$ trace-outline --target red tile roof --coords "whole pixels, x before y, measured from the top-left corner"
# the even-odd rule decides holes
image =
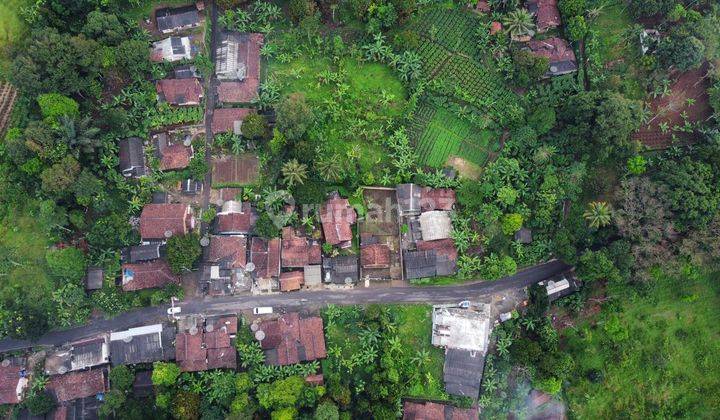
[[[441,256],[445,256],[452,261],[456,261],[458,253],[453,240],[449,238],[444,239],[429,241],[418,241],[416,244],[418,251],[422,251],[435,250],[436,255]]]
[[[503,27],[501,23],[497,21],[493,21],[491,24],[490,29],[490,34],[493,35],[501,31]]]
[[[259,33],[250,33],[247,38],[247,42],[240,43],[237,54],[238,57],[243,57],[246,72],[244,80],[235,82],[221,81],[218,86],[218,97],[221,102],[238,103],[242,102],[244,103],[251,102],[257,95],[260,77],[260,52],[264,39],[263,35]]]
[[[101,369],[96,370],[73,372],[61,375],[51,376],[45,388],[52,392],[60,403],[70,401],[81,398],[90,397],[106,391],[105,371]]]
[[[536,15],[536,25],[539,32],[544,32],[551,28],[559,27],[561,20],[560,13],[557,4],[559,0],[536,0],[528,3],[528,7],[531,9],[537,8]]]
[[[140,234],[143,239],[168,239],[164,234],[168,231],[175,235],[183,235],[188,233],[194,226],[194,220],[191,209],[186,204],[147,204],[143,209],[140,218]]]
[[[361,248],[361,266],[365,268],[389,268],[391,261],[391,252],[389,247],[385,244],[378,244],[367,245]]]
[[[422,212],[436,210],[452,210],[456,200],[456,195],[454,190],[449,188],[435,188],[423,187],[421,190],[421,196],[420,203]]]
[[[172,273],[168,263],[164,260],[158,259],[151,261],[132,264],[130,263],[122,265],[123,279],[123,283],[122,287],[124,291],[132,291],[150,288],[159,288],[171,283],[180,283],[180,279]],[[128,278],[132,275],[132,279]]]
[[[266,359],[266,363],[277,365],[285,365],[298,363],[302,361],[310,361],[326,357],[326,349],[325,345],[322,319],[318,317],[300,319],[298,312],[282,315],[278,320],[265,321],[261,324],[261,328],[265,333],[265,338],[261,343],[261,347],[265,350],[274,350],[278,354],[271,359]]]
[[[257,237],[252,237],[250,260],[254,263],[256,276],[260,278],[278,277],[280,273],[281,247],[281,241],[278,237],[269,240]]]
[[[194,335],[184,332],[176,335],[176,358],[182,371],[198,371],[221,368],[236,368],[236,351],[232,343],[231,337],[237,333],[237,316],[225,316],[212,320],[208,319],[204,328]]]
[[[188,78],[184,79],[163,79],[158,81],[156,85],[156,90],[160,99],[174,105],[195,105],[199,104],[203,94],[202,88],[197,78]]]
[[[282,267],[293,267],[291,268],[303,267],[307,265],[314,265],[321,264],[321,247],[318,242],[299,235],[293,227],[285,227],[282,231]]]
[[[490,12],[491,9],[488,0],[478,0],[476,4],[475,10],[479,12],[484,13]]]
[[[410,420],[477,420],[479,415],[477,409],[464,409],[451,406],[427,401],[423,402],[417,402],[405,401],[403,405],[403,419]]]
[[[20,371],[24,368],[21,366],[12,365],[8,366],[0,366],[0,404],[13,404],[20,403],[17,394],[17,388],[21,378],[20,375]]]
[[[311,385],[323,385],[324,381],[324,377],[323,374],[313,374],[315,375],[310,375],[306,377],[305,378],[305,382]]]
[[[576,58],[573,50],[570,48],[568,43],[563,39],[554,37],[543,40],[536,40],[534,39],[529,42],[529,47],[536,55],[540,56],[547,57],[551,63],[566,61],[571,61],[575,62]]]
[[[160,170],[173,170],[186,168],[188,166],[193,153],[191,147],[184,146],[183,144],[174,144],[165,147],[161,152],[162,156],[160,160]]]
[[[240,201],[240,197],[242,196],[243,188],[221,188],[220,191],[220,198],[224,201]]]
[[[229,183],[246,184],[253,183],[259,176],[259,160],[257,156],[253,154],[245,154],[238,156],[234,156],[214,157],[212,161],[212,179],[214,184],[224,184]]]
[[[304,281],[304,276],[303,271],[299,270],[288,272],[284,272],[280,274],[280,290],[283,292],[300,290],[301,286]]]
[[[222,108],[213,110],[212,125],[212,130],[214,134],[226,132],[234,132],[234,125],[235,121],[241,121],[253,111],[247,108]]]
[[[228,262],[231,268],[244,268],[246,264],[246,260],[247,238],[236,236],[213,236],[210,241],[208,252],[208,262]]]
[[[320,216],[326,243],[333,245],[337,245],[350,242],[353,236],[351,226],[356,222],[357,216],[356,212],[350,205],[348,199],[337,197],[333,197],[323,204],[320,211]]]
[[[249,202],[242,202],[242,208],[243,212],[241,213],[234,212],[230,213],[221,213],[217,215],[217,232],[229,234],[231,233],[238,234],[245,234],[251,232],[257,219],[257,215]]]

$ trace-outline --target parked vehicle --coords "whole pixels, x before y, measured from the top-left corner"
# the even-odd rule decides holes
[[[464,300],[459,303],[458,306],[463,309],[468,309],[471,305],[470,301],[468,300]]]
[[[258,315],[268,314],[272,314],[273,312],[273,308],[271,307],[255,307],[253,310],[253,314]]]

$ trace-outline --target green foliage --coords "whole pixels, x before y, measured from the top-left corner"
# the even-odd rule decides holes
[[[79,284],[86,274],[87,262],[82,251],[74,247],[68,247],[64,248],[49,250],[45,257],[51,274],[56,278],[77,284]]]
[[[23,404],[33,416],[42,416],[48,413],[53,410],[57,406],[53,398],[49,393],[41,391],[42,392],[36,392],[26,398]]]
[[[179,391],[175,396],[170,407],[170,410],[174,418],[181,420],[191,420],[198,419],[200,415],[200,395],[197,393],[185,391]]]
[[[493,280],[514,274],[517,269],[517,265],[511,256],[500,256],[491,253],[491,254],[485,257],[479,270],[480,274],[484,279]]]
[[[173,273],[178,274],[191,270],[193,266],[200,256],[202,251],[197,233],[192,232],[182,236],[172,236],[167,242],[167,259]]]
[[[517,85],[525,87],[531,87],[549,70],[549,59],[546,57],[539,56],[529,51],[521,49],[517,49],[512,51],[512,57],[513,71],[512,76],[513,80]]]
[[[155,386],[171,386],[175,385],[180,375],[180,367],[174,363],[168,362],[155,362],[153,364],[152,381]]]
[[[268,126],[265,118],[261,115],[253,113],[249,115],[243,120],[242,129],[242,136],[248,139],[264,138],[267,134]]]
[[[516,232],[521,228],[523,223],[523,219],[522,215],[515,213],[504,215],[501,222],[502,230],[505,235],[512,235]]]
[[[38,104],[43,118],[51,124],[57,126],[59,117],[64,116],[72,118],[75,118],[79,116],[79,104],[73,99],[61,94],[50,93],[48,94],[42,94],[38,96]]]
[[[317,406],[314,416],[314,420],[339,420],[339,411],[337,405],[330,401],[325,401]]]
[[[588,31],[588,27],[586,22],[584,16],[574,16],[569,19],[566,25],[566,29],[570,40],[575,41],[579,41],[584,38]]]
[[[189,163],[188,168],[191,178],[198,181],[203,181],[205,177],[209,170],[208,164],[206,160],[206,152],[204,147],[198,147],[194,152],[192,157]]]
[[[716,178],[710,165],[700,161],[695,161],[687,156],[678,162],[667,162],[662,169],[660,178],[668,188],[666,199],[675,215],[680,228],[686,230],[692,227],[699,228],[705,227],[716,213],[720,199],[720,192],[714,187]]]
[[[581,255],[577,269],[577,274],[579,278],[586,282],[591,282],[601,280],[616,281],[621,279],[620,273],[614,265],[613,261],[610,259],[605,251],[593,251],[587,250]]]
[[[276,110],[277,116],[276,125],[279,131],[290,141],[297,141],[303,136],[313,120],[313,112],[302,93],[292,93],[285,98],[277,105]]]
[[[637,155],[628,159],[627,164],[628,171],[633,175],[642,175],[646,170],[647,160],[641,155]]]
[[[96,219],[87,234],[87,238],[90,245],[102,249],[115,249],[135,243],[139,240],[139,235],[132,228],[127,218],[123,217],[121,213],[115,213]]]
[[[699,67],[704,61],[705,47],[702,41],[693,36],[676,31],[662,41],[658,47],[657,54],[663,66],[674,67],[681,71],[684,71]]]
[[[42,190],[51,195],[60,196],[66,195],[69,192],[69,188],[75,183],[80,172],[80,166],[77,160],[68,154],[60,162],[55,164],[50,167],[43,170],[40,176],[42,183]]]
[[[258,385],[257,393],[259,402],[262,407],[268,410],[275,410],[292,407],[296,405],[305,386],[305,382],[303,378],[299,376],[292,376],[287,378],[278,380],[271,383],[265,383]]]
[[[112,388],[117,389],[121,391],[128,391],[132,386],[135,379],[135,374],[129,367],[122,365],[111,368],[109,375],[109,380]]]
[[[565,19],[576,16],[582,15],[585,13],[587,5],[586,4],[586,0],[560,0],[558,3],[558,7],[562,15]]]

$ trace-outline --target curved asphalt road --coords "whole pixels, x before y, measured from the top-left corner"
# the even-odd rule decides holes
[[[567,270],[572,267],[556,259],[547,263],[538,265],[496,281],[478,281],[459,285],[419,287],[371,288],[358,288],[350,290],[327,291],[305,291],[268,295],[249,295],[189,300],[179,304],[183,315],[194,314],[208,314],[235,313],[258,306],[266,306],[281,307],[296,310],[301,308],[305,305],[312,306],[331,304],[344,305],[382,303],[417,303],[434,304],[458,302],[464,300],[478,300],[499,292],[515,289],[521,289],[532,284],[550,278]],[[109,319],[94,320],[81,327],[47,333],[34,342],[23,340],[6,339],[0,341],[0,352],[20,350],[38,346],[57,346],[99,334],[157,322],[167,318],[168,305],[161,305],[133,310]]]

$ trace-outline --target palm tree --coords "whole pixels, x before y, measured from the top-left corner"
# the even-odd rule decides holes
[[[291,159],[293,160],[288,161],[283,164],[281,172],[282,172],[285,183],[290,187],[297,185],[302,185],[307,178],[307,165],[299,163],[296,159]]]
[[[509,354],[509,349],[512,343],[512,339],[509,336],[505,335],[498,339],[497,344],[496,343],[498,354],[504,358]]]
[[[427,366],[431,363],[431,359],[429,351],[424,348],[417,351],[415,355],[411,358],[411,362],[417,366],[418,370],[422,370],[423,368]]]
[[[66,116],[60,116],[62,135],[67,144],[74,152],[75,157],[78,158],[80,152],[88,154],[93,154],[96,148],[100,146],[101,142],[97,137],[100,132],[100,129],[91,125],[92,119],[88,116],[78,121]]]
[[[522,325],[524,326],[526,330],[530,331],[534,331],[536,326],[535,321],[536,320],[530,317],[524,317],[522,321]]]
[[[325,180],[329,182],[335,182],[341,180],[343,176],[343,167],[338,155],[334,153],[334,155],[328,158],[323,158],[318,161],[316,165],[319,173],[323,178]]]
[[[535,26],[532,15],[525,9],[518,9],[510,12],[505,16],[503,23],[506,29],[513,39],[525,36],[533,36],[535,33]]]
[[[543,145],[538,148],[535,152],[533,156],[534,161],[539,164],[543,164],[549,162],[552,157],[556,152],[556,147],[548,145]]]
[[[611,220],[611,209],[608,203],[603,201],[593,202],[589,203],[588,210],[582,215],[586,220],[591,228],[598,228],[603,227],[609,224]]]

